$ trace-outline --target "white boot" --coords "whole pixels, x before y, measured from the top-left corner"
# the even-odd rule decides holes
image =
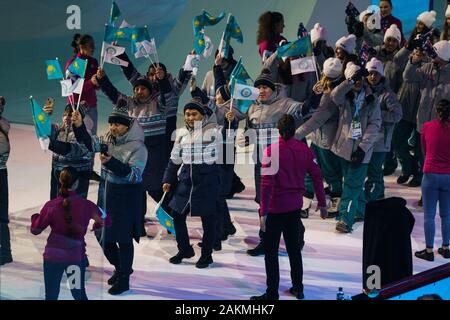
[[[333,197],[335,198],[331,198],[331,204],[329,209],[328,210],[328,217],[332,218],[337,216],[335,215],[337,215],[339,211],[340,201],[341,203],[341,198],[339,197]]]

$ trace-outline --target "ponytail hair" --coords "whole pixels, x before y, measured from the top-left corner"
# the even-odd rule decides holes
[[[94,41],[93,37],[87,34],[83,35],[77,33],[77,34],[74,35],[71,45],[75,54],[78,54],[80,51],[80,47],[81,45],[85,45],[89,43],[94,43]]]
[[[294,137],[296,128],[295,125],[295,121],[292,115],[286,114],[282,116],[278,122],[277,127],[279,131],[280,136],[286,141]]]
[[[450,101],[445,99],[443,99],[439,101],[437,106],[436,109],[439,121],[444,128],[448,129],[448,122],[450,119]]]
[[[61,186],[59,191],[59,195],[63,197],[62,205],[64,212],[64,219],[68,227],[69,234],[70,238],[75,236],[75,229],[72,223],[73,221],[73,217],[71,211],[71,205],[69,197],[69,189],[72,188],[75,183],[78,179],[78,172],[72,167],[66,167],[61,171],[59,179]]]

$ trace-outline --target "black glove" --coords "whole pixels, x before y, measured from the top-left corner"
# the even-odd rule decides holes
[[[422,41],[418,39],[415,39],[411,37],[408,42],[407,45],[407,49],[410,51],[412,51],[417,48],[421,48],[422,46]]]
[[[365,151],[363,150],[358,146],[357,150],[354,151],[351,156],[351,162],[353,166],[355,166],[360,165],[363,161],[365,157]]]
[[[363,67],[357,71],[351,78],[352,81],[355,82],[359,81],[360,80],[369,75],[369,73],[365,67]]]

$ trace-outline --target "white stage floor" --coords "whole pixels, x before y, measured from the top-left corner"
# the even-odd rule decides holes
[[[195,264],[201,249],[196,245],[201,237],[201,224],[197,218],[188,218],[190,234],[197,256],[179,265],[172,265],[167,260],[177,251],[174,239],[155,223],[148,223],[147,231],[153,238],[142,238],[140,244],[135,244],[134,272],[131,278],[131,290],[119,296],[112,296],[107,293],[106,279],[111,275],[112,269],[103,256],[94,235],[89,232],[86,238],[88,255],[91,265],[88,269],[86,285],[88,297],[94,299],[190,299],[198,300],[220,299],[232,299],[243,300],[265,291],[265,278],[264,257],[249,257],[245,251],[257,243],[259,224],[257,216],[252,176],[253,170],[251,166],[238,166],[237,171],[248,188],[228,203],[238,232],[223,243],[223,250],[213,254],[214,264],[209,269],[196,269]],[[8,163],[12,246],[14,262],[0,267],[0,299],[44,299],[42,256],[48,232],[35,237],[29,233],[30,216],[39,210],[49,197],[51,154],[41,152],[31,126],[13,125],[11,134],[12,152]],[[362,239],[363,223],[357,223],[352,234],[344,235],[334,232],[335,220],[322,220],[315,214],[303,221],[306,229],[303,257],[305,299],[318,300],[334,300],[338,287],[343,287],[346,294],[357,294],[361,292]],[[424,249],[423,214],[417,204],[421,189],[396,185],[396,175],[386,178],[386,196],[400,196],[406,199],[416,219],[412,237],[413,250]],[[284,292],[290,288],[289,263],[283,242],[280,251],[280,299],[295,299]],[[413,258],[414,274],[449,262],[436,254],[434,263]],[[72,299],[69,291],[63,283],[59,299]],[[95,202],[98,184],[93,183],[90,188],[89,198]],[[436,249],[440,244],[440,220],[436,219]],[[155,221],[153,214],[149,209],[148,217]],[[148,204],[153,209],[153,203]]]

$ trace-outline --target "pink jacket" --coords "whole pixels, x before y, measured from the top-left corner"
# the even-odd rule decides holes
[[[313,151],[304,143],[293,138],[286,141],[280,137],[278,143],[275,143],[266,148],[262,162],[260,202],[260,215],[283,213],[290,212],[301,209],[303,204],[302,199],[305,190],[304,179],[306,173],[309,173],[313,179],[314,189],[320,206],[326,206],[326,199],[323,184],[322,175]],[[278,168],[273,174],[264,171],[270,168]]]

